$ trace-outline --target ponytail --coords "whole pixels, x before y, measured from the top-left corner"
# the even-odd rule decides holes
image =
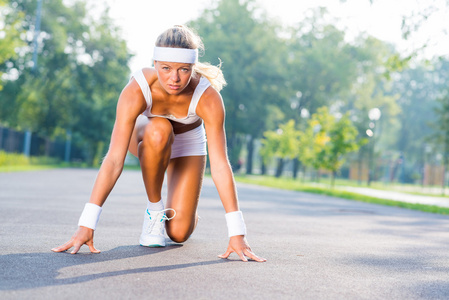
[[[155,45],[159,47],[183,48],[190,49],[197,49],[200,51],[204,51],[204,46],[199,36],[191,29],[182,25],[177,25],[170,28],[163,32],[157,39]],[[193,69],[194,72],[208,79],[214,89],[219,91],[227,84],[221,69],[221,60],[218,66],[211,65],[210,63],[204,63],[198,62],[194,64]]]
[[[208,79],[211,84],[211,86],[219,92],[226,85],[226,81],[222,72],[221,67],[221,62],[220,60],[220,65],[216,66],[212,65],[208,63],[197,62],[194,66],[193,68],[194,72]]]

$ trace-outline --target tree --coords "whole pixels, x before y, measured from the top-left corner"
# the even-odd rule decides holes
[[[345,162],[345,156],[349,153],[358,150],[360,144],[356,141],[357,131],[355,127],[350,120],[350,115],[347,113],[335,122],[331,129],[329,133],[331,143],[329,145],[329,151],[326,151],[326,156],[323,162],[323,168],[324,168],[332,172],[332,187],[334,184],[335,177],[337,172]]]
[[[255,138],[259,138],[267,128],[267,120],[270,115],[270,107],[275,106],[284,107],[288,99],[285,94],[286,87],[285,72],[280,71],[287,64],[283,63],[286,56],[284,51],[285,47],[281,39],[277,35],[278,25],[268,22],[262,11],[257,8],[254,0],[221,0],[216,2],[216,7],[204,10],[200,17],[189,24],[198,31],[206,46],[206,52],[203,59],[217,65],[219,57],[223,64],[223,71],[229,86],[222,91],[227,116],[226,131],[231,164],[235,166],[239,158],[241,148],[248,139],[248,171],[251,172],[252,166],[252,145]]]
[[[288,41],[288,47],[289,82],[291,86],[291,94],[294,102],[295,114],[295,119],[299,121],[301,110],[305,108],[311,113],[316,112],[317,108],[325,105],[329,105],[342,97],[344,93],[348,92],[352,84],[357,79],[357,61],[354,56],[356,49],[345,41],[345,34],[334,26],[325,21],[325,17],[328,13],[323,7],[312,11],[313,15],[292,28],[290,33],[291,37]]]
[[[21,58],[20,57],[19,53],[22,53],[27,44],[20,36],[20,35],[26,31],[23,25],[26,15],[22,11],[13,8],[11,1],[4,0],[0,0],[0,96],[0,124],[3,126],[9,126],[13,123],[15,123],[15,117],[17,113],[18,106],[14,98],[21,90],[15,85],[10,83],[17,80],[19,70],[18,69],[13,62]]]
[[[14,59],[18,56],[16,50],[22,47],[26,44],[20,39],[20,35],[24,30],[20,27],[20,23],[23,18],[23,14],[14,10],[9,4],[7,0],[0,0],[0,91],[2,88],[2,76],[4,73],[9,71],[10,67],[6,64],[9,60]]]
[[[337,111],[346,109],[340,107],[348,97],[354,82],[356,82],[359,71],[360,60],[358,45],[349,44],[345,39],[345,32],[340,30],[330,23],[327,11],[323,8],[318,8],[310,11],[312,15],[291,28],[288,32],[290,36],[287,40],[288,52],[288,83],[290,95],[290,108],[286,110],[286,116],[295,119],[300,127],[304,126],[304,112],[308,115],[316,112],[317,108],[324,106],[328,106]],[[294,159],[294,177],[298,168],[299,159]]]
[[[331,109],[340,111],[342,113],[350,113],[352,123],[356,127],[358,132],[357,139],[360,147],[354,159],[358,164],[360,177],[363,163],[370,160],[369,155],[375,156],[376,153],[370,152],[373,150],[366,141],[368,129],[375,132],[376,145],[378,149],[394,149],[396,141],[397,131],[401,128],[396,116],[401,112],[397,102],[399,95],[395,92],[391,91],[393,82],[392,78],[395,78],[399,70],[397,65],[391,66],[391,59],[396,53],[391,46],[375,38],[367,36],[360,36],[355,42],[354,46],[356,47],[353,53],[357,66],[356,79],[344,97],[342,97],[340,103],[336,103]],[[381,109],[382,115],[382,119],[378,122],[372,122],[369,118],[369,111],[374,108]],[[388,128],[388,134],[383,134],[384,128]],[[375,125],[375,129],[369,127]],[[358,181],[361,182],[361,176]]]
[[[264,138],[262,141],[261,156],[267,164],[272,157],[276,157],[278,160],[278,164],[275,177],[279,177],[281,176],[285,159],[291,159],[298,156],[300,133],[296,128],[294,120],[291,120],[284,124],[281,124],[277,130],[273,131],[266,131],[264,134]]]
[[[89,64],[76,64],[77,84],[76,88],[78,92],[77,94],[76,109],[78,113],[78,118],[73,125],[89,145],[89,157],[97,162],[104,156],[105,146],[109,143],[108,139],[110,135],[115,117],[116,103],[122,89],[129,80],[129,70],[128,63],[131,56],[127,48],[125,41],[121,38],[119,29],[113,24],[106,11],[105,11],[98,23],[92,22],[90,29],[89,35],[84,44],[85,46],[84,50],[89,59]]]
[[[399,73],[393,84],[391,92],[398,95],[397,103],[400,108],[400,112],[397,117],[400,125],[394,147],[398,152],[406,154],[408,167],[403,177],[406,182],[413,182],[424,167],[426,151],[428,151],[429,143],[426,139],[434,130],[428,125],[433,121],[434,111],[437,104],[436,99],[441,88],[440,84],[435,78],[438,72],[438,68],[431,66],[427,66],[421,63],[407,68]]]
[[[422,28],[425,27],[426,23],[431,23],[436,20],[434,19],[435,15],[446,16],[449,11],[449,0],[429,0],[431,1],[420,2],[417,10],[413,10],[403,15],[401,26],[402,35],[404,39],[412,39],[414,35],[419,34]],[[413,55],[425,49],[428,45],[437,44],[439,43],[442,37],[447,39],[447,32],[445,28],[442,28],[438,35],[434,32],[426,37],[428,38],[423,42],[422,41],[418,44],[419,48],[413,49],[415,53],[410,53]]]
[[[435,110],[436,118],[432,125],[436,130],[432,137],[436,144],[440,146],[442,150],[443,156],[443,165],[444,169],[442,181],[442,194],[445,195],[445,174],[448,169],[449,165],[449,91],[447,90],[438,100],[438,106]]]
[[[8,63],[18,72],[18,79],[6,83],[0,98],[0,107],[10,106],[9,112],[15,112],[6,117],[9,126],[28,129],[48,137],[54,137],[69,130],[73,132],[75,142],[84,148],[88,159],[92,163],[97,152],[100,158],[104,153],[103,147],[108,141],[114,120],[116,102],[121,90],[128,80],[129,69],[128,64],[130,57],[124,40],[120,36],[120,31],[112,22],[106,9],[100,19],[89,16],[84,1],[74,1],[71,6],[66,6],[62,0],[48,0],[43,4],[41,29],[38,39],[38,64],[33,70],[30,64],[32,49],[31,34],[23,35],[23,42],[29,45],[14,59],[10,59]],[[35,1],[10,1],[15,10],[25,16],[21,25],[24,30],[34,30]]]
[[[349,114],[344,115],[338,119],[329,113],[329,109],[321,106],[308,122],[308,127],[301,136],[300,141],[300,153],[299,157],[304,165],[313,167],[315,170],[323,169],[331,171],[332,177],[332,186],[334,185],[335,175],[344,163],[344,159],[347,154],[358,149],[359,145],[356,140],[357,133],[356,129],[350,120]]]

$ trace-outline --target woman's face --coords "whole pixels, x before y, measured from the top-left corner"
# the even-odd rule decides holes
[[[155,61],[154,63],[158,76],[159,82],[168,94],[173,95],[177,95],[181,93],[188,85],[190,81],[192,74],[193,68],[193,64],[184,63],[166,62]]]

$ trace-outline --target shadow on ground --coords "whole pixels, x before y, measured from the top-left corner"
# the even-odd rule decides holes
[[[101,252],[101,254],[81,253],[73,255],[66,252],[58,253],[49,252],[47,253],[29,253],[9,254],[0,256],[0,267],[2,271],[0,277],[0,290],[18,290],[31,289],[39,287],[67,285],[86,282],[97,279],[118,276],[128,274],[133,274],[164,271],[207,265],[217,264],[226,262],[226,260],[217,259],[209,261],[138,268],[131,269],[125,268],[119,270],[85,275],[81,275],[68,278],[58,278],[60,271],[64,268],[82,265],[92,264],[136,257],[147,256],[154,254],[172,250],[182,247],[180,244],[170,244],[166,247],[162,248],[147,248],[136,245],[128,246],[121,246],[108,251]],[[90,270],[95,269],[95,265]]]

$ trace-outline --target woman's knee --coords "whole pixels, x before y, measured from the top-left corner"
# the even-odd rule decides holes
[[[177,214],[176,217],[172,220],[168,221],[166,224],[166,230],[167,234],[172,241],[179,243],[185,242],[191,235],[193,233],[196,223],[196,217],[192,220],[188,219],[181,220],[181,216],[179,216],[179,220],[175,220],[178,216]]]
[[[186,241],[187,241],[191,234],[192,233],[186,232],[182,232],[178,231],[172,232],[167,231],[167,234],[171,240],[177,243],[182,243]]]
[[[163,150],[171,146],[174,140],[174,136],[173,129],[171,123],[167,119],[159,118],[153,118],[145,127],[142,134],[140,146],[149,147],[156,150]]]

